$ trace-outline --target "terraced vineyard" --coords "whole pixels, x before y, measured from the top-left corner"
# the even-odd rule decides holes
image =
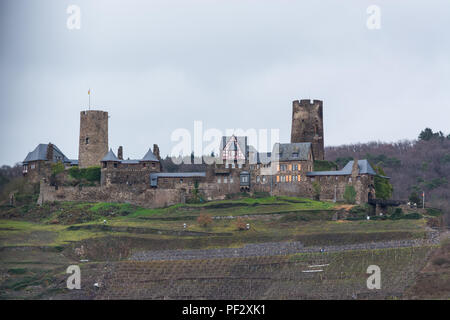
[[[406,288],[414,283],[415,275],[423,266],[430,251],[428,247],[412,248],[368,250],[359,250],[334,253],[314,253],[279,256],[218,259],[140,262],[132,261],[114,263],[105,268],[102,264],[104,272],[91,280],[101,282],[101,288],[87,288],[85,295],[95,299],[356,299],[401,298]],[[368,275],[366,271],[368,266],[374,264],[380,266],[382,273],[382,290],[368,290],[366,284]],[[312,270],[324,270],[320,272],[304,272]],[[86,269],[87,273],[93,273],[92,269]]]
[[[39,207],[32,205],[0,208],[0,298],[69,299],[312,299],[324,298],[343,299],[401,298],[427,260],[429,254],[438,243],[435,238],[427,239],[430,234],[426,216],[420,219],[358,220],[337,219],[344,209],[332,203],[285,197],[268,197],[179,205],[161,209],[143,209],[125,204],[55,203]],[[73,264],[80,265],[82,273],[82,289],[70,291],[66,287],[66,267]],[[382,272],[382,289],[375,291],[366,288],[367,267],[372,264],[380,265]],[[203,226],[196,220],[202,213],[213,217],[207,226]],[[243,225],[249,224],[249,229],[238,228],[238,217]],[[134,261],[141,255],[144,261]],[[152,261],[156,256],[161,261]]]

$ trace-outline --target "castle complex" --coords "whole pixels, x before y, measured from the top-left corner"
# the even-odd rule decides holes
[[[40,144],[23,160],[23,172],[31,181],[40,182],[40,203],[48,201],[93,201],[128,202],[147,207],[159,207],[187,201],[194,196],[207,200],[223,199],[228,195],[244,192],[264,192],[273,195],[282,195],[315,198],[326,200],[342,201],[347,187],[353,187],[356,193],[356,203],[363,203],[375,198],[374,177],[377,175],[367,160],[351,160],[342,170],[322,171],[314,171],[315,162],[324,159],[323,103],[318,100],[293,101],[291,143],[276,143],[271,152],[258,152],[253,146],[249,145],[247,137],[237,136],[223,136],[220,143],[220,152],[214,164],[203,166],[205,170],[193,172],[167,172],[162,164],[159,147],[155,144],[144,153],[141,159],[123,159],[123,148],[119,147],[116,155],[108,146],[108,113],[103,111],[82,111],[80,115],[79,160],[70,160],[53,144]],[[52,164],[61,162],[66,169],[63,175],[70,171],[71,167],[88,168],[100,165],[100,182],[96,185],[73,185],[63,182],[50,181]]]

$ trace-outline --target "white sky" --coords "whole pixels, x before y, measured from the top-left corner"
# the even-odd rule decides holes
[[[169,140],[174,129],[185,128],[193,132],[194,120],[202,120],[204,129],[215,128],[224,131],[231,128],[280,129],[280,141],[289,142],[293,99],[319,99],[324,101],[325,145],[334,145],[379,140],[387,142],[414,138],[426,127],[450,133],[449,123],[450,115],[450,1],[388,0],[305,1],[289,0],[206,0],[114,1],[0,0],[0,165],[19,162],[40,143],[54,142],[69,158],[76,159],[78,155],[79,111],[87,109],[88,101],[87,89],[91,88],[93,109],[103,109],[110,113],[109,132],[110,147],[116,152],[118,145],[124,145],[124,157],[141,158],[154,143],[159,144],[162,155],[170,153],[174,143]],[[70,30],[66,28],[67,8],[71,3],[81,8],[81,30]],[[368,6],[373,4],[381,7],[381,30],[369,30],[366,25]]]

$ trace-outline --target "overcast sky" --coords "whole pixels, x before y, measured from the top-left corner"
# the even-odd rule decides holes
[[[88,88],[92,90],[91,99],[92,109],[101,109],[109,112],[109,145],[116,152],[118,146],[123,145],[125,158],[141,158],[154,143],[159,144],[162,155],[170,153],[174,143],[170,141],[171,133],[178,128],[193,130],[194,120],[202,120],[204,129],[215,128],[224,131],[231,128],[280,129],[280,142],[289,142],[293,99],[319,99],[324,101],[325,145],[334,145],[372,141],[396,141],[402,139],[414,139],[423,128],[428,127],[450,133],[450,1],[396,0],[299,1],[295,0],[238,0],[82,1],[42,0],[36,1],[0,0],[0,165],[19,162],[40,143],[54,142],[69,158],[78,158],[79,112],[88,108]],[[381,8],[381,30],[368,30],[366,22],[369,16],[365,10],[374,3]],[[81,9],[81,29],[67,29],[68,6],[74,4]]]

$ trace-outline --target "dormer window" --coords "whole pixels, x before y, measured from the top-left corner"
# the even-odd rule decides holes
[[[293,154],[292,152],[292,157],[297,158],[298,158],[299,155],[298,152],[294,152]]]

